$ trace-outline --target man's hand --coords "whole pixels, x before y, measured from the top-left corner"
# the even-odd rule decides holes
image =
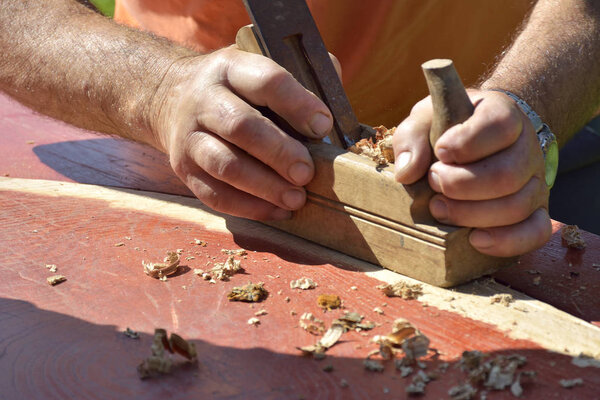
[[[211,54],[182,60],[171,68],[158,92],[156,108],[153,113],[158,119],[154,126],[158,140],[167,152],[174,171],[201,201],[217,211],[253,219],[269,220],[289,218],[292,211],[304,206],[306,195],[303,188],[313,177],[314,165],[306,147],[291,137],[251,106],[266,106],[282,117],[293,127],[308,138],[322,138],[332,129],[332,117],[325,104],[294,79],[290,73],[266,57],[240,51],[231,47]]]
[[[469,95],[475,107],[474,115],[463,123],[455,126],[445,132],[436,144],[434,151],[438,160],[432,164],[432,156],[429,143],[429,133],[432,117],[432,105],[429,97],[416,104],[408,117],[399,125],[393,138],[396,161],[396,179],[403,184],[413,183],[427,173],[429,184],[438,193],[430,200],[430,212],[441,223],[479,228],[472,231],[470,238],[470,243],[482,253],[498,256],[510,256],[522,254],[542,246],[551,236],[551,225],[548,213],[548,201],[549,191],[545,182],[543,155],[531,122],[512,100],[503,93],[471,90]]]

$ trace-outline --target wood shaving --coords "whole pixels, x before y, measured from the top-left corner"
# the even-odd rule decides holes
[[[416,299],[423,294],[423,288],[422,284],[412,284],[401,281],[396,283],[377,286],[386,296],[391,297],[400,297],[405,300]]]
[[[195,239],[190,243],[195,244],[204,247],[208,246],[207,245],[207,242],[199,239]]]
[[[376,162],[379,167],[395,161],[392,143],[392,138],[396,127],[389,129],[383,126],[374,127],[376,133],[374,142],[372,138],[362,139],[355,144],[348,148],[348,150],[354,153],[371,159]]]
[[[584,249],[586,246],[586,244],[577,225],[565,225],[561,230],[561,237],[564,243],[567,247],[571,248],[580,249]]]
[[[255,316],[261,316],[266,315],[268,314],[267,310],[263,309],[260,310],[256,312],[255,311]]]
[[[316,317],[311,313],[304,313],[300,318],[299,323],[300,327],[310,333],[316,335],[321,335],[325,330],[324,322]]]
[[[248,319],[247,323],[250,325],[258,326],[260,324],[260,320],[256,317],[251,317],[253,318]]]
[[[325,356],[325,352],[331,347],[336,344],[344,332],[344,328],[341,326],[336,324],[332,324],[330,328],[326,331],[322,338],[314,345],[311,345],[297,348],[305,354],[310,354],[317,358],[322,358]]]
[[[117,243],[116,244],[115,242],[114,247],[121,247],[125,246],[125,243],[121,242]]]
[[[448,390],[448,394],[452,399],[457,400],[469,400],[473,398],[478,391],[469,383],[464,383],[466,384],[458,385],[453,387]]]
[[[124,335],[132,339],[139,339],[139,332],[135,331],[134,331],[128,327],[127,327],[125,331],[123,331]]]
[[[194,269],[194,274],[201,276],[205,280],[214,280],[229,281],[229,278],[235,274],[245,271],[241,266],[241,261],[236,259],[233,255],[230,255],[224,263],[214,263],[213,268],[208,271],[205,271],[201,269]]]
[[[576,357],[573,357],[571,361],[573,365],[574,365],[581,368],[591,367],[600,368],[600,360],[590,357],[584,355],[580,355]]]
[[[255,302],[259,302],[265,299],[268,295],[268,291],[263,287],[264,283],[260,282],[256,284],[250,283],[242,287],[234,287],[231,292],[227,296],[228,300],[232,301]]]
[[[232,250],[225,249],[221,249],[221,253],[232,256],[243,256],[247,255],[247,253],[245,249],[230,249]]]
[[[510,294],[497,294],[495,295],[490,297],[490,303],[493,304],[497,303],[506,306],[504,307],[508,307],[514,300],[513,296]]]
[[[560,386],[564,388],[570,389],[576,386],[582,386],[583,384],[583,379],[581,378],[575,378],[573,379],[561,379],[559,382]]]
[[[177,270],[180,262],[180,256],[176,252],[168,251],[167,256],[163,259],[163,263],[154,263],[142,261],[142,264],[144,268],[144,272],[151,277],[157,279],[166,280],[166,276],[174,274]]]
[[[373,312],[375,312],[381,315],[385,314],[383,309],[379,307],[375,307],[373,310]]]
[[[307,290],[316,288],[318,286],[316,282],[315,282],[311,279],[306,277],[302,277],[302,278],[296,280],[290,281],[290,288],[292,289],[296,289]]]
[[[180,354],[192,363],[197,363],[197,352],[194,344],[185,340],[180,336],[174,333],[167,340],[167,333],[165,329],[155,329],[155,332],[151,349],[152,355],[145,359],[138,365],[137,369],[140,379],[145,379],[157,376],[161,374],[169,374],[173,365],[173,361],[166,352]]]
[[[412,367],[403,365],[404,364],[402,360],[395,360],[395,365],[396,369],[401,372],[400,373],[402,378],[409,376],[414,370]]]
[[[369,359],[365,359],[363,362],[364,368],[369,371],[376,372],[383,372],[384,368],[384,365],[380,362],[376,360]]]
[[[47,283],[52,286],[54,286],[58,284],[67,280],[67,279],[65,276],[61,275],[52,275],[54,276],[47,277]]]
[[[49,273],[50,272],[54,273],[57,272],[57,265],[53,264],[47,264],[46,263],[45,268],[49,269]]]
[[[391,333],[387,335],[377,335],[372,338],[371,342],[378,344],[380,349],[376,351],[383,359],[394,358],[401,349],[405,356],[403,361],[405,366],[412,364],[419,358],[428,354],[430,340],[408,321],[404,319],[396,319],[393,324]]]
[[[326,310],[332,310],[341,307],[341,300],[339,296],[335,295],[325,294],[321,294],[323,295],[318,296],[317,301],[318,306]]]
[[[338,324],[344,327],[345,331],[354,330],[358,332],[365,330],[370,330],[374,328],[376,324],[370,322],[361,323],[364,317],[356,312],[345,312],[345,314],[332,322],[335,324]]]

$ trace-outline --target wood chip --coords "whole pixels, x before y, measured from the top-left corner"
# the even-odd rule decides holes
[[[369,371],[376,372],[383,372],[384,370],[384,365],[380,362],[376,360],[369,359],[365,359],[363,362],[364,368]]]
[[[124,335],[132,339],[139,339],[139,332],[135,331],[134,331],[128,327],[127,327],[125,331],[123,331]]]
[[[290,281],[290,288],[295,289],[307,290],[316,288],[318,286],[316,282],[315,282],[311,279],[306,277],[302,277],[302,278],[296,280]]]
[[[348,148],[348,150],[354,153],[371,159],[376,162],[378,166],[382,166],[388,163],[394,163],[394,154],[392,146],[392,139],[395,128],[389,129],[383,126],[373,127],[376,131],[375,140],[371,138],[367,139],[363,139]]]
[[[561,237],[564,243],[568,248],[582,249],[586,247],[586,244],[577,225],[565,225],[561,230]]]
[[[170,374],[173,362],[167,353],[177,353],[184,357],[189,361],[193,363],[197,363],[197,353],[194,343],[186,341],[180,336],[174,333],[168,339],[166,330],[158,328],[155,331],[151,348],[152,355],[145,359],[138,365],[137,369],[140,379],[145,379],[155,377],[164,374]]]
[[[331,347],[336,344],[344,332],[344,329],[341,325],[333,324],[316,344],[297,348],[305,354],[310,354],[317,358],[323,358],[327,350]]]
[[[225,249],[221,249],[221,253],[232,256],[243,256],[247,255],[247,253],[245,249],[230,249],[232,250]]]
[[[457,400],[470,400],[476,395],[477,391],[470,383],[464,383],[466,384],[458,385],[453,387],[448,390],[448,394],[452,399]]]
[[[46,263],[45,268],[49,269],[49,273],[50,272],[54,273],[57,272],[57,265],[53,264],[47,264]]]
[[[299,320],[299,324],[301,328],[312,334],[317,335],[321,335],[325,330],[325,326],[323,321],[317,318],[311,313],[303,313]]]
[[[47,277],[47,283],[52,286],[54,286],[58,284],[67,280],[67,279],[65,276],[61,275],[52,275],[54,276]]]
[[[229,281],[230,277],[245,270],[241,266],[241,261],[236,259],[233,255],[230,255],[224,263],[214,263],[213,268],[207,271],[200,269],[194,269],[194,274],[201,276],[205,280],[213,280]]]
[[[207,245],[207,242],[199,239],[193,239],[195,240],[191,243],[194,244],[198,245],[204,247],[208,246]]]
[[[564,388],[570,389],[576,386],[582,386],[583,384],[583,379],[581,378],[575,378],[573,379],[561,379],[559,382],[560,386]]]
[[[255,316],[261,316],[266,315],[268,314],[267,310],[263,309],[260,310],[256,312],[255,311]]]
[[[256,317],[251,317],[253,318],[248,319],[247,323],[250,325],[258,326],[260,324],[260,320]]]
[[[163,259],[163,263],[153,263],[142,261],[142,264],[144,268],[144,272],[151,277],[157,279],[166,280],[166,276],[174,274],[177,270],[180,262],[180,256],[176,252],[168,251],[167,256]]]
[[[506,306],[504,307],[508,307],[514,300],[513,296],[510,294],[497,294],[490,297],[490,303],[492,304],[496,304],[496,303]]]

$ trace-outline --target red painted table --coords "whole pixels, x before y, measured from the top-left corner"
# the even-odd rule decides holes
[[[572,366],[570,357],[583,351],[600,357],[600,329],[586,322],[600,321],[600,270],[600,237],[584,233],[589,247],[582,252],[564,249],[557,232],[547,247],[522,257],[521,263],[494,275],[499,284],[485,279],[451,290],[425,287],[425,294],[417,300],[387,298],[375,287],[383,282],[403,279],[397,275],[257,223],[213,213],[194,200],[170,170],[164,156],[143,145],[84,132],[37,115],[0,96],[0,177],[0,219],[3,228],[0,251],[0,358],[0,391],[2,399],[113,398],[403,398],[412,377],[402,378],[389,361],[383,373],[365,371],[361,362],[374,346],[368,342],[373,335],[388,333],[394,318],[406,318],[431,339],[431,346],[439,351],[439,360],[427,358],[424,371],[433,371],[442,361],[451,364],[446,372],[426,386],[426,398],[448,398],[447,389],[465,380],[456,363],[463,351],[477,349],[494,355],[518,353],[527,357],[526,369],[537,370],[537,379],[523,384],[526,398],[599,398],[600,376],[598,368]],[[343,298],[345,311],[356,311],[380,325],[366,335],[349,331],[321,362],[303,356],[295,347],[311,344],[318,339],[297,326],[301,313],[312,312],[328,324],[343,311],[322,312],[316,304],[317,295],[332,292]],[[137,378],[136,365],[149,354],[154,328],[163,327],[195,342],[199,354],[197,367],[182,362],[171,375],[143,382]],[[249,254],[242,262],[245,272],[227,282],[207,283],[191,270],[226,260],[220,249],[246,248]],[[182,267],[166,283],[147,277],[142,270],[142,261],[159,261],[167,250],[182,249]],[[248,282],[264,281],[270,297],[257,305],[227,302],[227,291]],[[305,276],[312,278],[320,285],[312,291],[290,290],[289,281]],[[45,264],[55,264],[67,281],[51,288]],[[510,293],[518,300],[506,307],[489,300],[497,292]],[[583,378],[583,386],[565,390],[557,383],[562,378]],[[247,324],[248,320],[261,308],[267,311],[258,327]],[[128,339],[121,331],[128,327],[141,332],[140,340]],[[488,391],[488,398],[512,398],[508,391]],[[195,244],[194,238],[208,242],[206,248]],[[327,364],[334,368],[330,373],[322,370]],[[384,315],[372,311],[380,306]]]

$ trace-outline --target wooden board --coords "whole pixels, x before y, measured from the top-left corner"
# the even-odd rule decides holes
[[[594,398],[600,383],[598,369],[573,367],[569,354],[590,353],[600,347],[600,329],[523,295],[508,307],[490,302],[490,294],[514,291],[484,280],[452,291],[425,285],[425,295],[419,300],[388,299],[375,287],[383,281],[401,280],[401,276],[250,221],[214,214],[192,198],[69,183],[9,178],[0,180],[0,222],[3,227],[3,239],[0,243],[0,322],[0,370],[0,391],[4,399],[101,398],[287,398],[343,399],[404,398],[409,379],[401,378],[390,362],[383,373],[365,372],[361,361],[373,347],[367,343],[370,336],[387,332],[393,319],[402,316],[418,326],[440,353],[440,359],[424,361],[428,372],[443,361],[451,363],[446,373],[426,387],[426,398],[447,398],[447,390],[465,378],[456,363],[463,350],[479,349],[493,355],[518,353],[528,358],[526,369],[537,370],[538,378],[524,385],[526,398],[545,399]],[[380,325],[366,336],[353,332],[347,333],[322,362],[301,356],[294,346],[313,343],[316,338],[297,327],[299,314],[308,311],[329,322],[342,311],[323,312],[315,305],[317,295],[332,292],[342,296],[346,310],[354,310]],[[134,366],[150,353],[151,333],[155,327],[163,327],[193,341],[199,350],[199,367],[180,366],[173,375],[152,381],[139,381]],[[250,252],[242,261],[246,273],[213,285],[192,274],[192,270],[226,258],[219,250],[244,247]],[[181,248],[185,261],[181,272],[164,283],[143,275],[141,260],[159,260],[166,250]],[[262,304],[228,303],[225,297],[230,287],[262,280],[271,294]],[[69,280],[55,287],[46,285],[47,263],[54,263]],[[289,288],[289,281],[305,275],[320,283],[313,291],[296,291]],[[559,378],[583,378],[584,385],[570,390],[559,387]],[[531,319],[531,326],[554,333],[547,343],[524,325]],[[246,323],[262,307],[268,311],[257,328]],[[121,332],[127,326],[142,332],[140,341],[126,338]],[[489,392],[488,399],[513,398],[508,392]],[[483,322],[483,315],[504,315],[503,321]],[[204,247],[193,244],[196,237],[209,243]],[[330,363],[334,369],[329,374],[322,369]],[[377,306],[384,310],[383,316],[372,311]],[[339,384],[343,378],[350,384],[346,389]],[[433,305],[447,303],[448,311]],[[510,330],[495,325],[510,324]],[[514,335],[533,336],[525,340]]]

